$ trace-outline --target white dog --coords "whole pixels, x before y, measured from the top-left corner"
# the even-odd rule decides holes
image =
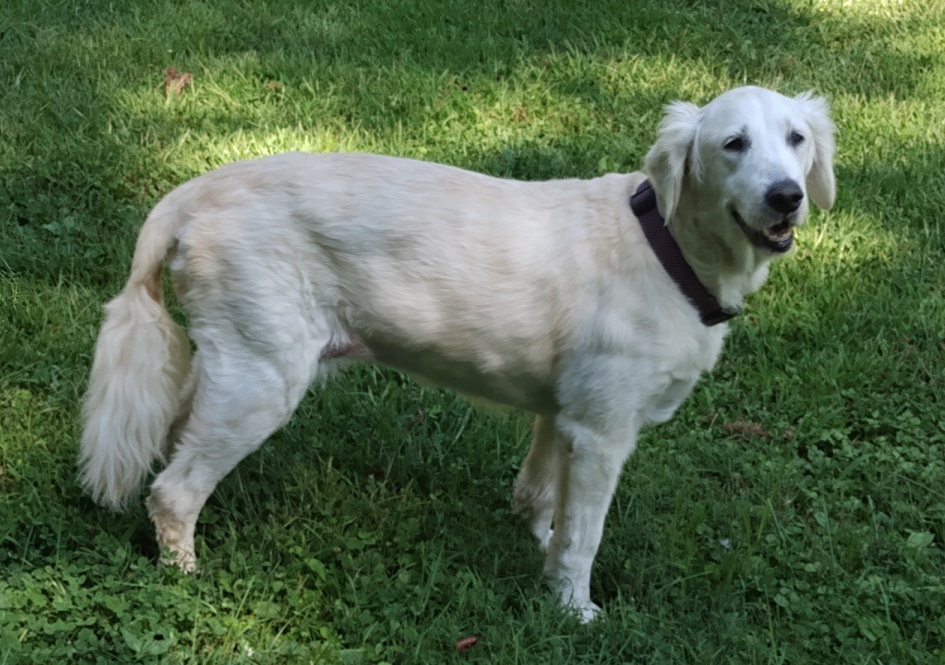
[[[381,363],[456,389],[537,414],[533,442],[516,483],[514,501],[546,555],[544,572],[561,601],[587,622],[600,610],[590,599],[590,573],[616,482],[642,426],[667,420],[719,354],[728,328],[723,321],[766,279],[769,261],[791,249],[793,227],[804,220],[809,200],[828,210],[835,199],[833,127],[824,100],[804,94],[791,98],[750,86],[725,93],[702,108],[680,101],[669,106],[656,143],[646,156],[645,173],[612,174],[590,180],[512,181],[419,161],[355,154],[288,154],[228,165],[180,186],[157,204],[139,234],[129,282],[108,306],[91,369],[80,458],[81,482],[96,500],[117,509],[135,495],[157,459],[167,465],[155,478],[148,503],[159,541],[184,571],[194,568],[194,529],[199,512],[219,481],[289,419],[310,384],[331,364],[347,359]],[[163,306],[161,275],[166,262],[179,300],[190,316],[190,336],[197,350],[191,362],[189,341]],[[647,233],[629,201],[648,177],[659,216]],[[653,248],[668,238],[690,280]]]

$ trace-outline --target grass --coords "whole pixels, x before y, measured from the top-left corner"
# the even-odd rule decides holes
[[[945,183],[945,9],[940,2],[794,0],[534,2],[530,0],[312,2],[221,0],[138,3],[8,1],[0,14],[0,663],[463,662],[516,663],[944,663],[945,657],[945,234],[941,221]],[[197,528],[202,573],[187,578],[155,566],[157,552],[144,508],[113,516],[82,497],[74,479],[79,407],[102,302],[121,288],[139,224],[161,195],[188,178],[231,160],[287,150],[362,150],[418,157],[519,178],[582,177],[638,168],[654,136],[661,105],[677,97],[704,103],[727,87],[756,83],[792,94],[812,88],[830,98],[839,130],[837,207],[802,229],[798,254],[778,268],[733,327],[722,360],[671,422],[647,432],[619,487],[595,570],[593,596],[607,608],[607,619],[582,628],[559,614],[542,586],[540,557],[507,507],[511,484],[530,437],[527,416],[476,410],[453,394],[423,388],[390,371],[361,367],[307,399],[289,425],[229,476],[210,500]],[[182,95],[163,96],[163,71],[172,65],[195,76]],[[479,643],[460,654],[455,641],[474,634]]]

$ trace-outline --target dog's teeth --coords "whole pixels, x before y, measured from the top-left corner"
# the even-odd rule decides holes
[[[766,230],[766,234],[768,238],[777,241],[789,238],[793,230],[788,226],[783,227],[779,226],[773,227]]]

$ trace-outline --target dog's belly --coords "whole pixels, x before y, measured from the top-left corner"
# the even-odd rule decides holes
[[[402,371],[435,384],[454,389],[470,396],[548,416],[559,411],[549,364],[543,367],[525,354],[519,354],[507,348],[500,352],[494,348],[488,353],[483,353],[482,345],[465,355],[457,353],[458,349],[452,347],[450,356],[435,346],[418,347],[394,344],[390,340],[373,338],[364,341],[373,361]]]
[[[431,279],[420,283],[405,284],[391,280],[360,291],[363,296],[357,304],[348,306],[340,317],[350,334],[361,341],[374,362],[395,368],[435,384],[454,389],[471,396],[545,415],[554,415],[558,408],[555,392],[559,358],[568,348],[573,332],[569,326],[554,325],[561,298],[552,290],[535,289],[534,283],[523,278],[517,281],[521,286],[504,294],[492,289],[448,288]],[[482,284],[486,277],[477,275],[469,282]],[[440,274],[448,274],[445,266]]]

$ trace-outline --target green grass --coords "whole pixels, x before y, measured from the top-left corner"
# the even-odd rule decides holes
[[[532,0],[311,2],[220,0],[136,3],[9,0],[0,6],[0,663],[258,662],[705,663],[945,663],[945,123],[945,9],[941,2],[790,0],[536,2]],[[290,424],[228,477],[211,499],[197,528],[201,573],[188,578],[160,568],[144,507],[116,517],[90,504],[74,482],[79,409],[101,306],[124,282],[136,233],[150,206],[178,183],[228,161],[287,150],[362,150],[418,157],[519,178],[582,177],[638,168],[655,132],[662,104],[678,97],[704,103],[723,90],[749,82],[793,93],[813,88],[830,99],[839,130],[837,207],[812,216],[793,259],[781,264],[732,329],[722,361],[670,423],[647,432],[619,487],[595,570],[592,595],[606,606],[607,620],[580,627],[558,612],[540,580],[541,558],[508,508],[511,484],[529,439],[529,419],[517,413],[476,410],[452,394],[423,388],[389,371],[360,367],[306,400]],[[170,65],[195,76],[183,95],[164,99],[162,71]],[[472,634],[480,642],[460,655],[454,642]]]

